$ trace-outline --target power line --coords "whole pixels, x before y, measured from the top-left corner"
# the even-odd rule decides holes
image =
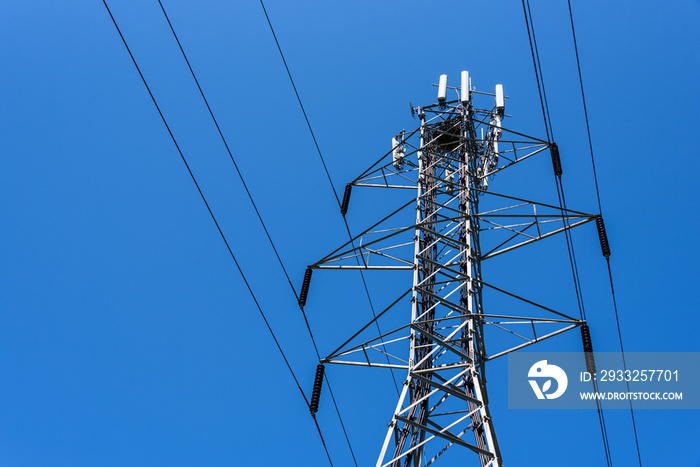
[[[340,208],[341,202],[331,177],[329,171],[307,114],[304,107],[295,83],[276,34],[264,4],[262,0],[259,1],[261,5],[281,58],[308,128],[330,185],[337,203]],[[363,285],[370,307],[372,314],[376,318],[376,314],[363,273],[360,269],[360,273]],[[357,462],[345,427],[341,419],[341,426],[355,464],[357,467]],[[397,393],[399,393],[398,387],[394,373],[392,368],[391,374]],[[352,241],[352,236],[346,219],[343,217],[347,232]],[[329,392],[337,410],[338,410],[335,398],[329,384]],[[374,322],[381,337],[378,323]],[[327,374],[324,377],[328,383]],[[358,262],[359,266],[359,259],[356,258]]]
[[[528,36],[536,78],[545,128],[548,142],[554,140],[553,128],[552,127],[546,92],[537,45],[534,24],[532,18],[529,0],[522,1]],[[581,318],[585,320],[586,316],[575,254],[572,237],[568,229],[569,225],[568,219],[564,214],[566,207],[563,185],[561,178],[555,175],[555,182],[557,190],[557,194],[563,222],[566,228],[565,235],[567,250],[572,271],[577,302]]]
[[[548,142],[551,142],[554,138],[550,114],[546,97],[546,93],[539,55],[536,40],[535,30],[530,8],[529,0],[522,0],[529,41],[541,104],[542,111]],[[575,290],[579,311],[582,319],[585,320],[586,316],[577,264],[573,242],[570,231],[568,229],[570,225],[567,218],[564,213],[567,209],[564,191],[563,182],[560,176],[555,175],[555,182],[557,190],[557,194],[563,222],[566,228],[565,233],[568,254],[573,276]]]
[[[185,61],[218,132],[249,199],[263,228],[280,266],[297,301],[299,296],[291,280],[272,238],[260,213],[235,159],[218,122],[205,95],[196,75],[163,5],[161,0],[158,0],[161,9]],[[342,417],[333,393],[331,384],[326,374],[325,377],[330,395],[342,428],[345,434],[352,455],[354,460],[354,453],[352,447],[349,442]],[[302,307],[300,309],[304,320],[316,354],[319,361],[321,357],[306,314]],[[315,414],[311,414],[315,421],[317,424]]]
[[[623,345],[623,343],[620,325],[618,311],[614,289],[613,278],[609,256],[606,260],[610,285],[616,321],[619,340],[623,364],[626,373],[627,372],[627,368]],[[630,410],[636,446],[639,464],[641,467],[642,463],[638,439],[638,436],[635,417],[631,401],[630,402]],[[629,382],[627,382],[628,394],[630,391]]]
[[[102,0],[112,21],[142,81],[148,92],[150,97],[164,124],[185,166],[219,233],[245,284],[247,289],[253,300],[285,363],[297,386],[308,408],[309,402],[287,358],[259,303],[218,222],[189,165],[156,100],[117,23],[106,1]],[[319,425],[314,418],[316,426],[329,462],[332,467],[333,464]]]
[[[526,5],[524,0],[522,0],[522,4],[525,18],[529,44],[530,45],[533,64],[536,76],[537,85],[545,127],[548,143],[554,138],[550,133],[550,125],[548,125],[548,107],[545,112],[545,101],[542,94],[542,87],[540,83],[540,76],[541,74],[538,66],[539,60],[538,58],[536,62],[535,48],[533,48],[533,40],[531,34],[531,18],[528,13],[529,11],[529,1],[526,11]],[[534,35],[534,24],[532,27],[532,35]]]
[[[593,152],[592,142],[588,115],[583,83],[576,37],[575,32],[573,16],[570,0],[568,0],[568,7],[572,30],[573,40],[577,65],[582,98],[589,145],[593,170],[594,179],[599,210],[602,216],[602,207],[601,205],[597,174]]]
[[[294,81],[286,60],[266,9],[262,0],[259,1],[261,5],[278,50],[299,104],[323,166],[338,206],[342,206],[340,200],[321,151]],[[377,317],[365,278],[362,270],[359,270],[364,289],[374,318]],[[343,220],[349,237],[354,248],[354,241],[347,221],[343,215]],[[400,393],[393,369],[391,369],[391,374],[397,394]],[[378,322],[375,321],[375,325],[380,336],[382,335]],[[358,266],[360,265],[359,258],[356,258]],[[383,343],[383,337],[379,339]],[[385,355],[388,363],[389,358]]]
[[[280,45],[269,17],[263,2],[264,1],[260,0],[261,5],[279,52],[282,59],[289,78],[303,114],[321,161],[337,202],[340,206],[340,201],[326,164],[307,115],[299,94],[288,66]]]
[[[172,33],[175,39],[203,100],[229,156],[242,183],[248,197],[262,226],[270,244],[296,298],[298,299],[297,293],[293,285],[276,247],[263,220],[255,202],[245,181],[215,116],[205,95],[187,56],[170,20],[165,10],[161,0],[157,0],[159,4]]]
[[[538,89],[546,132],[548,140],[553,139],[553,133],[549,116],[549,110],[545,90],[538,50],[536,45],[535,32],[530,7],[529,0],[521,0],[526,24]],[[568,253],[572,271],[579,310],[582,320],[586,320],[585,310],[573,244],[573,240],[568,229],[569,225],[564,213],[566,206],[563,184],[560,174],[555,174],[555,180],[560,207],[565,228],[565,234]],[[596,400],[596,405],[607,466],[612,467],[612,461],[606,425],[600,401]],[[597,393],[597,386],[593,381],[594,389]]]
[[[597,199],[600,214],[602,218],[602,206],[597,175],[588,114],[578,50],[572,9],[570,0],[568,0],[568,6],[572,32],[575,53],[583,106],[588,140]],[[623,341],[619,319],[618,308],[614,291],[613,276],[609,255],[606,260],[612,299],[613,303],[618,335],[624,370],[627,370],[624,352]],[[640,467],[642,466],[642,462],[635,417],[631,399],[629,403],[637,453]],[[627,382],[627,387],[629,392],[629,382]]]

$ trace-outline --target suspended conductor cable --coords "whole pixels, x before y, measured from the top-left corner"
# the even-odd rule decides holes
[[[339,206],[341,203],[319,146],[304,107],[290,71],[278,40],[263,2],[264,1],[260,0],[261,5],[274,39],[283,62],[294,91],[313,140],[321,161],[329,182],[330,182],[334,194]]]
[[[568,0],[568,6],[578,73],[581,92],[590,153],[599,212],[602,218],[602,206],[597,175],[588,114],[578,50],[572,9],[570,0]],[[614,291],[613,277],[609,254],[606,259],[612,298],[623,364],[626,372],[626,361],[624,351],[623,342],[616,299]],[[632,422],[639,465],[642,466],[642,461],[634,412],[631,400],[629,402]],[[629,382],[627,382],[628,393],[629,391]]]
[[[530,13],[529,0],[521,0],[528,34],[529,43],[531,51],[543,116],[548,141],[553,138],[548,106],[547,102],[543,96],[545,95],[544,86],[538,51],[536,47],[534,32],[534,24]],[[568,220],[565,215],[566,205],[563,185],[560,174],[556,174],[555,179],[560,208],[562,213],[562,217],[565,227],[565,234],[567,246],[574,282],[578,305],[582,320],[586,320],[583,298],[580,286],[580,282],[573,244],[573,240],[570,236]],[[612,460],[606,426],[603,411],[599,400],[596,400],[596,404],[607,466],[612,467]],[[594,389],[597,393],[597,388],[594,381]]]
[[[526,9],[525,0],[522,0],[522,4],[525,18],[528,37],[533,62],[533,66],[535,71],[538,91],[540,99],[544,123],[548,142],[550,142],[552,138],[548,123],[547,113],[545,111],[545,100],[543,99],[540,81],[540,72],[535,57],[535,51],[533,47],[533,40],[531,34],[530,16],[528,15],[529,3],[528,1],[528,9]],[[534,25],[532,34],[534,34]]]
[[[225,147],[250,201],[270,243],[279,263],[290,286],[297,299],[298,295],[294,287],[272,239],[246,183],[237,164],[230,148],[226,140],[199,82],[180,41],[168,16],[165,10],[161,0],[157,0],[159,4],[172,33],[176,41],[186,63],[205,104],[214,123],[221,139]]]
[[[102,0],[114,25],[143,83],[147,90],[152,101],[186,168],[222,239],[258,310],[283,359],[299,390],[308,408],[309,401],[302,388],[279,342],[256,297],[221,228],[187,161],[158,104],[119,27],[106,1]],[[320,428],[316,421],[316,426],[330,464],[333,465],[331,458]]]
[[[553,133],[544,84],[536,42],[534,26],[530,12],[529,0],[522,0],[523,11],[526,21],[526,25],[531,52],[534,70],[535,70],[537,83],[544,123],[548,142],[554,138]],[[581,319],[585,320],[586,316],[574,248],[573,243],[569,229],[570,225],[565,214],[566,208],[566,204],[564,194],[563,182],[559,176],[555,176],[555,181],[561,214],[565,229],[564,231],[574,284],[576,297]]]
[[[606,260],[612,297],[620,346],[624,370],[627,372],[627,368],[620,325],[618,311],[614,289],[612,271],[609,256]],[[635,416],[632,404],[630,399],[629,403],[632,422],[634,433],[639,465],[642,466],[642,463],[639,445]],[[627,388],[629,394],[630,388],[629,381],[627,381]]]
[[[288,66],[279,42],[264,4],[263,0],[259,0],[261,5],[270,29],[283,62],[294,91],[318,153],[322,163],[329,182],[339,207],[343,207],[329,172],[323,156],[310,123],[301,99]],[[370,296],[368,287],[362,270],[359,270],[364,288],[366,293],[372,314],[376,318],[376,313]],[[393,368],[389,368],[397,394],[400,393]],[[346,219],[344,217],[344,221],[347,232],[352,241],[352,236]],[[382,335],[379,325],[376,321],[374,321],[380,336]],[[359,258],[355,258],[359,265]],[[388,355],[385,356],[389,362]],[[383,343],[383,339],[379,340]]]
[[[537,61],[537,65],[536,70],[538,70],[540,80],[542,88],[542,96],[544,99],[544,106],[546,110],[547,118],[549,125],[549,131],[551,135],[552,139],[554,139],[553,132],[547,98],[543,74],[537,45],[536,38],[535,30],[531,12],[529,0],[526,0],[528,15],[532,32],[532,42],[534,46],[535,56]]]
[[[225,147],[250,201],[262,226],[292,291],[297,301],[299,300],[299,296],[290,278],[282,260],[247,185],[223,133],[199,82],[181,43],[167,14],[161,0],[158,0],[159,4],[167,22],[200,93]],[[318,359],[321,359],[319,351],[307,317],[303,308],[304,307],[300,307],[301,312]],[[344,429],[344,423],[338,407],[334,397],[331,385],[327,375],[324,375],[327,383],[328,388],[340,422]],[[318,423],[314,414],[312,415],[318,428]]]
[[[583,83],[578,50],[575,32],[573,16],[570,0],[568,0],[568,5],[574,46],[579,78],[586,126],[592,165],[599,211],[602,216],[602,210],[596,169],[591,137],[589,121]]]
[[[548,141],[551,142],[554,138],[545,87],[537,45],[534,24],[532,18],[529,0],[523,0],[522,2],[528,36],[540,100],[544,123]],[[566,206],[562,181],[560,177],[555,176],[555,180],[560,208],[565,229],[564,233],[573,277],[577,302],[580,314],[582,320],[586,320],[586,316],[574,248],[573,243],[569,229],[570,225],[565,214]]]
[[[603,439],[603,443],[605,450],[606,460],[606,464],[610,467],[612,466],[612,459],[609,446],[609,439],[607,433],[606,425],[604,417],[604,413],[602,409],[602,405],[600,400],[596,397],[596,407],[602,434]],[[594,393],[598,394],[598,386],[596,381],[592,377],[592,382],[594,389]]]

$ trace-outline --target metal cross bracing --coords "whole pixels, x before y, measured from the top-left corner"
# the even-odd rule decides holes
[[[503,127],[504,109],[502,87],[497,86],[496,95],[475,91],[463,71],[462,86],[453,102],[445,99],[446,77],[441,77],[438,103],[412,109],[420,119],[420,127],[410,132],[402,132],[393,139],[392,149],[348,186],[413,190],[415,197],[313,265],[309,269],[334,269],[399,270],[412,271],[413,286],[320,362],[406,370],[407,374],[377,461],[376,466],[429,466],[444,455],[449,447],[459,447],[475,454],[482,467],[503,465],[489,408],[485,379],[487,362],[583,325],[584,321],[506,290],[482,278],[482,262],[595,220],[598,216],[495,192],[487,184],[496,174],[539,154],[547,154],[552,144]],[[407,315],[410,309],[410,321],[378,336],[371,335],[373,323],[391,314]],[[514,303],[506,310],[484,311],[483,291],[487,289],[506,297]],[[476,108],[475,100],[486,100],[485,95],[496,97],[496,106]],[[504,339],[489,339],[487,353],[486,330],[504,334]],[[409,211],[415,208],[415,223]]]

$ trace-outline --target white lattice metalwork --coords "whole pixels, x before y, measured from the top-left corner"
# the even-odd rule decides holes
[[[460,447],[475,454],[481,467],[503,465],[488,404],[484,374],[489,361],[580,326],[584,321],[536,303],[484,281],[481,272],[482,262],[594,220],[596,216],[494,192],[487,182],[496,174],[538,154],[547,153],[551,143],[504,128],[501,121],[506,117],[502,87],[496,87],[496,94],[476,93],[464,73],[457,100],[439,99],[439,103],[413,109],[420,119],[420,127],[410,133],[402,132],[392,139],[393,149],[352,182],[350,186],[414,190],[416,197],[309,268],[315,269],[412,270],[413,286],[321,362],[401,369],[407,372],[376,466],[430,466],[451,447]],[[529,313],[486,313],[481,292],[487,287],[525,305]],[[410,308],[409,323],[381,335],[369,337],[374,322],[389,313],[407,313]],[[487,326],[508,334],[514,340],[513,344],[487,350],[483,332]],[[399,221],[409,209],[416,209],[415,223],[401,226]],[[492,108],[475,107],[473,97],[496,102]],[[480,202],[488,196],[494,209],[480,210]]]

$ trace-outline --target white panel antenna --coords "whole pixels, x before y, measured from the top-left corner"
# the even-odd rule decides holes
[[[468,71],[461,71],[461,102],[466,105],[470,100],[471,95],[470,86],[470,79]]]
[[[438,98],[438,102],[442,103],[445,102],[446,98],[447,86],[447,75],[445,74],[440,75],[439,83]]]
[[[503,85],[501,84],[497,84],[496,87],[496,106],[498,111],[502,113],[504,112],[504,98]]]

